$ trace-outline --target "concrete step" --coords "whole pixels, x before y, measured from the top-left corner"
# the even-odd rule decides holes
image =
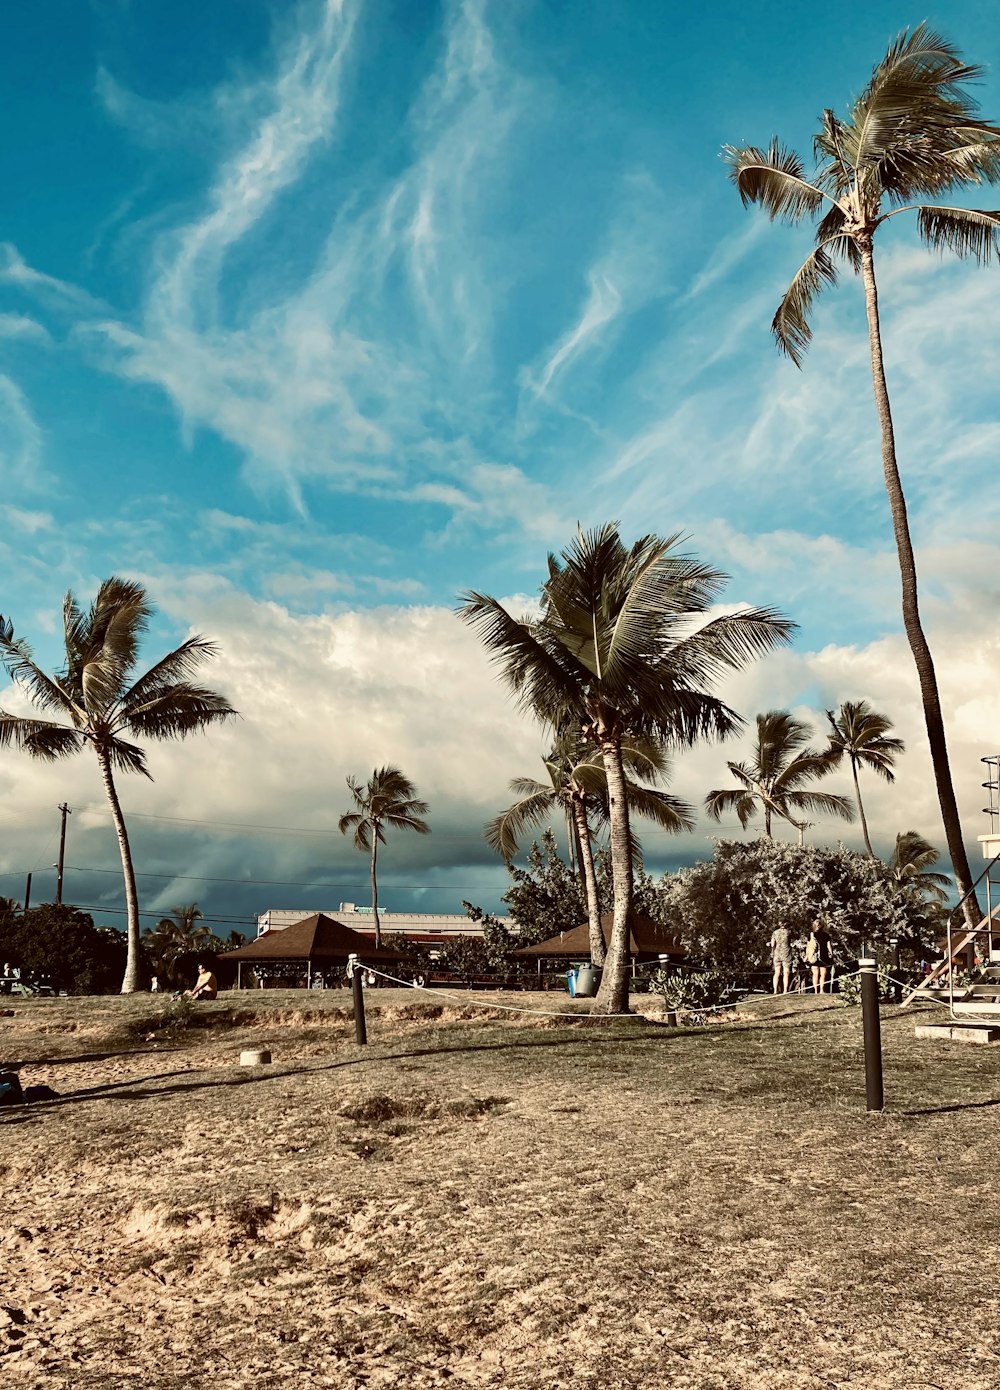
[[[915,1038],[938,1041],[952,1041],[983,1045],[1000,1041],[1000,1020],[996,1025],[981,1021],[979,1022],[947,1023],[916,1025],[915,1030]]]

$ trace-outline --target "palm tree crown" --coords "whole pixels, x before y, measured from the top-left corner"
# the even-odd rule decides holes
[[[607,778],[599,747],[571,730],[560,733],[544,762],[550,785],[528,778],[515,778],[508,784],[519,800],[486,825],[484,834],[488,844],[510,864],[518,850],[520,836],[559,809],[567,815],[571,844],[576,846],[587,900],[591,956],[595,965],[603,965],[605,953],[592,840],[591,816],[604,826],[609,822]],[[622,746],[623,766],[634,776],[626,776],[625,785],[630,809],[669,833],[693,830],[695,820],[692,808],[659,788],[647,786],[635,779],[635,774],[653,782],[667,777],[669,764],[663,747],[645,740],[624,740]],[[633,836],[633,861],[641,862],[641,845]]]
[[[671,745],[688,744],[704,736],[725,736],[741,726],[741,718],[709,689],[722,676],[788,639],[794,625],[771,609],[749,609],[708,618],[708,611],[723,589],[726,575],[678,551],[679,537],[644,536],[626,548],[615,524],[609,523],[591,532],[581,531],[558,560],[550,554],[540,617],[513,618],[497,600],[477,592],[468,593],[458,613],[475,628],[522,707],[551,725],[570,724],[599,747],[607,782],[614,904],[612,933],[597,1008],[616,1013],[627,1007],[626,971],[628,918],[632,901],[631,839],[622,747],[624,737],[639,737]]]
[[[849,821],[854,817],[849,800],[843,796],[806,789],[809,784],[826,776],[835,767],[830,751],[819,751],[806,746],[811,733],[810,727],[786,711],[774,710],[756,716],[756,738],[750,762],[728,762],[727,766],[739,785],[734,788],[711,791],[706,798],[706,811],[718,821],[724,813],[734,812],[744,829],[760,808],[763,812],[765,835],[772,836],[772,816],[786,820],[800,831],[800,844],[807,823],[794,815],[803,812],[837,816]]]
[[[980,917],[953,784],[935,668],[920,618],[916,569],[904,495],[897,462],[893,421],[884,365],[874,255],[874,236],[886,222],[904,213],[915,214],[919,235],[929,247],[986,263],[1000,253],[1000,212],[944,204],[940,200],[952,192],[1000,181],[1000,127],[984,122],[964,86],[982,75],[979,68],[965,63],[955,47],[923,23],[899,35],[844,118],[827,109],[813,143],[817,168],[809,178],[799,156],[773,139],[767,147],[725,147],[730,174],[745,205],[758,203],[770,218],[794,223],[808,217],[816,219],[815,246],[794,277],[773,318],[772,330],[780,348],[798,365],[811,338],[808,316],[818,292],[836,280],[838,260],[847,263],[863,279],[873,388],[881,435],[883,473],[891,512],[900,573],[904,627],[916,667],[942,819],[968,925],[974,928]]]
[[[1000,181],[1000,128],[978,118],[978,105],[962,88],[983,75],[980,68],[964,63],[955,47],[923,23],[899,35],[843,119],[827,108],[813,143],[817,166],[810,178],[799,156],[773,139],[767,148],[725,146],[731,176],[745,205],[759,203],[771,218],[795,223],[808,215],[818,219],[814,249],[795,275],[775,315],[771,328],[780,348],[798,364],[812,337],[807,317],[818,292],[836,280],[838,258],[857,272],[879,226],[904,212],[916,214],[919,235],[929,247],[988,262],[1000,249],[1000,212],[916,202],[923,198],[938,199],[956,190]]]
[[[870,857],[875,857],[870,839],[861,796],[858,769],[864,766],[891,784],[894,780],[894,765],[896,757],[906,749],[902,739],[888,736],[893,724],[887,717],[875,711],[867,701],[843,702],[836,714],[828,709],[830,755],[836,766],[847,756],[851,767],[859,816],[866,848]]]
[[[375,769],[365,786],[349,775],[346,780],[356,807],[340,817],[338,827],[342,835],[353,829],[355,848],[371,853],[372,907],[376,945],[381,947],[381,929],[378,908],[377,883],[377,847],[385,842],[386,829],[406,829],[421,834],[430,834],[430,828],[422,818],[430,810],[426,802],[417,799],[414,785],[399,768],[385,766]]]
[[[197,903],[172,907],[169,916],[161,919],[155,926],[144,931],[142,939],[161,983],[179,984],[176,974],[177,961],[183,956],[210,949],[216,943],[210,928],[202,919],[203,915]]]
[[[40,759],[51,761],[91,746],[97,758],[118,838],[124,876],[128,925],[128,953],[122,993],[138,989],[139,914],[134,869],[124,820],[114,781],[115,771],[138,772],[150,778],[144,751],[130,738],[180,739],[237,713],[221,695],[192,681],[195,672],[218,652],[216,645],[199,636],[188,639],[136,679],[139,646],[153,611],[143,587],[136,582],[114,577],[103,581],[90,608],[82,609],[70,591],[63,605],[65,666],[51,678],[36,665],[28,642],[15,637],[11,621],[0,616],[0,661],[39,710],[68,717],[69,724],[0,712],[0,747],[15,746]]]
[[[940,902],[945,901],[952,885],[948,875],[934,870],[932,866],[940,860],[940,853],[915,829],[897,834],[889,868],[898,883],[913,882],[930,897]]]

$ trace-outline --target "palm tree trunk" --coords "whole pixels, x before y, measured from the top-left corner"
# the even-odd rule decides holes
[[[138,901],[135,876],[126,826],[114,782],[110,760],[106,749],[95,747],[96,753],[118,840],[124,880],[127,917],[127,952],[125,972],[120,992],[126,995],[140,990],[140,937]]]
[[[381,948],[381,934],[377,890],[377,848],[378,844],[377,827],[375,827],[372,839],[371,874],[372,912],[375,930],[375,945],[377,949]]]
[[[599,897],[590,831],[585,805],[581,799],[575,796],[571,800],[575,835],[579,848],[579,855],[585,888],[588,914],[589,936],[592,963],[596,966],[604,966],[606,953],[600,919]]]
[[[575,814],[572,806],[568,805],[565,809],[570,872],[574,874],[578,872],[577,836],[575,826]],[[582,872],[582,865],[579,866]]]
[[[983,914],[973,889],[973,880],[964,845],[958,808],[951,776],[945,731],[934,664],[919,615],[916,568],[908,522],[906,504],[897,464],[891,410],[883,362],[873,250],[870,240],[860,242],[874,393],[881,431],[884,478],[891,510],[901,581],[903,622],[918,675],[928,740],[946,838],[960,894],[965,898],[963,909],[968,927],[977,926]]]
[[[771,810],[769,806],[765,805],[764,812],[764,818],[765,834],[767,838],[772,838]]]
[[[872,858],[876,858],[869,836],[861,795],[856,759],[851,757],[851,766],[862,832],[868,855]]]
[[[594,1007],[594,1013],[619,1014],[628,1012],[629,921],[631,913],[633,889],[633,870],[630,843],[629,811],[619,737],[603,726],[597,730],[605,770],[609,805],[610,843],[613,890],[613,922],[602,979]]]

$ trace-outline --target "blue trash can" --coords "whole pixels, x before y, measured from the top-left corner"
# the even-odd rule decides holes
[[[575,997],[577,991],[576,986],[577,972],[574,968],[567,972],[566,976],[568,989],[570,997]]]

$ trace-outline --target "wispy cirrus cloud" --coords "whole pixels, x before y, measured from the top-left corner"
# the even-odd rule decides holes
[[[240,256],[266,224],[273,228],[301,217],[302,186],[337,159],[331,143],[342,109],[361,7],[346,0],[330,0],[298,9],[298,26],[277,51],[271,79],[256,76],[224,103],[253,115],[250,135],[220,162],[198,215],[156,238],[145,306],[138,322],[112,316],[86,321],[79,330],[111,372],[162,388],[174,403],[188,433],[207,427],[240,448],[252,486],[282,489],[304,513],[304,485],[368,492],[433,497],[467,524],[486,514],[490,459],[467,468],[467,449],[446,444],[478,427],[483,394],[494,390],[490,364],[495,286],[484,252],[484,196],[501,174],[503,144],[529,105],[525,86],[496,51],[484,0],[457,0],[447,6],[442,48],[411,105],[404,128],[410,157],[391,177],[348,196],[338,208],[310,266],[300,260],[275,282],[249,282],[235,298],[229,283]],[[107,79],[105,91],[126,120],[132,108]]]

